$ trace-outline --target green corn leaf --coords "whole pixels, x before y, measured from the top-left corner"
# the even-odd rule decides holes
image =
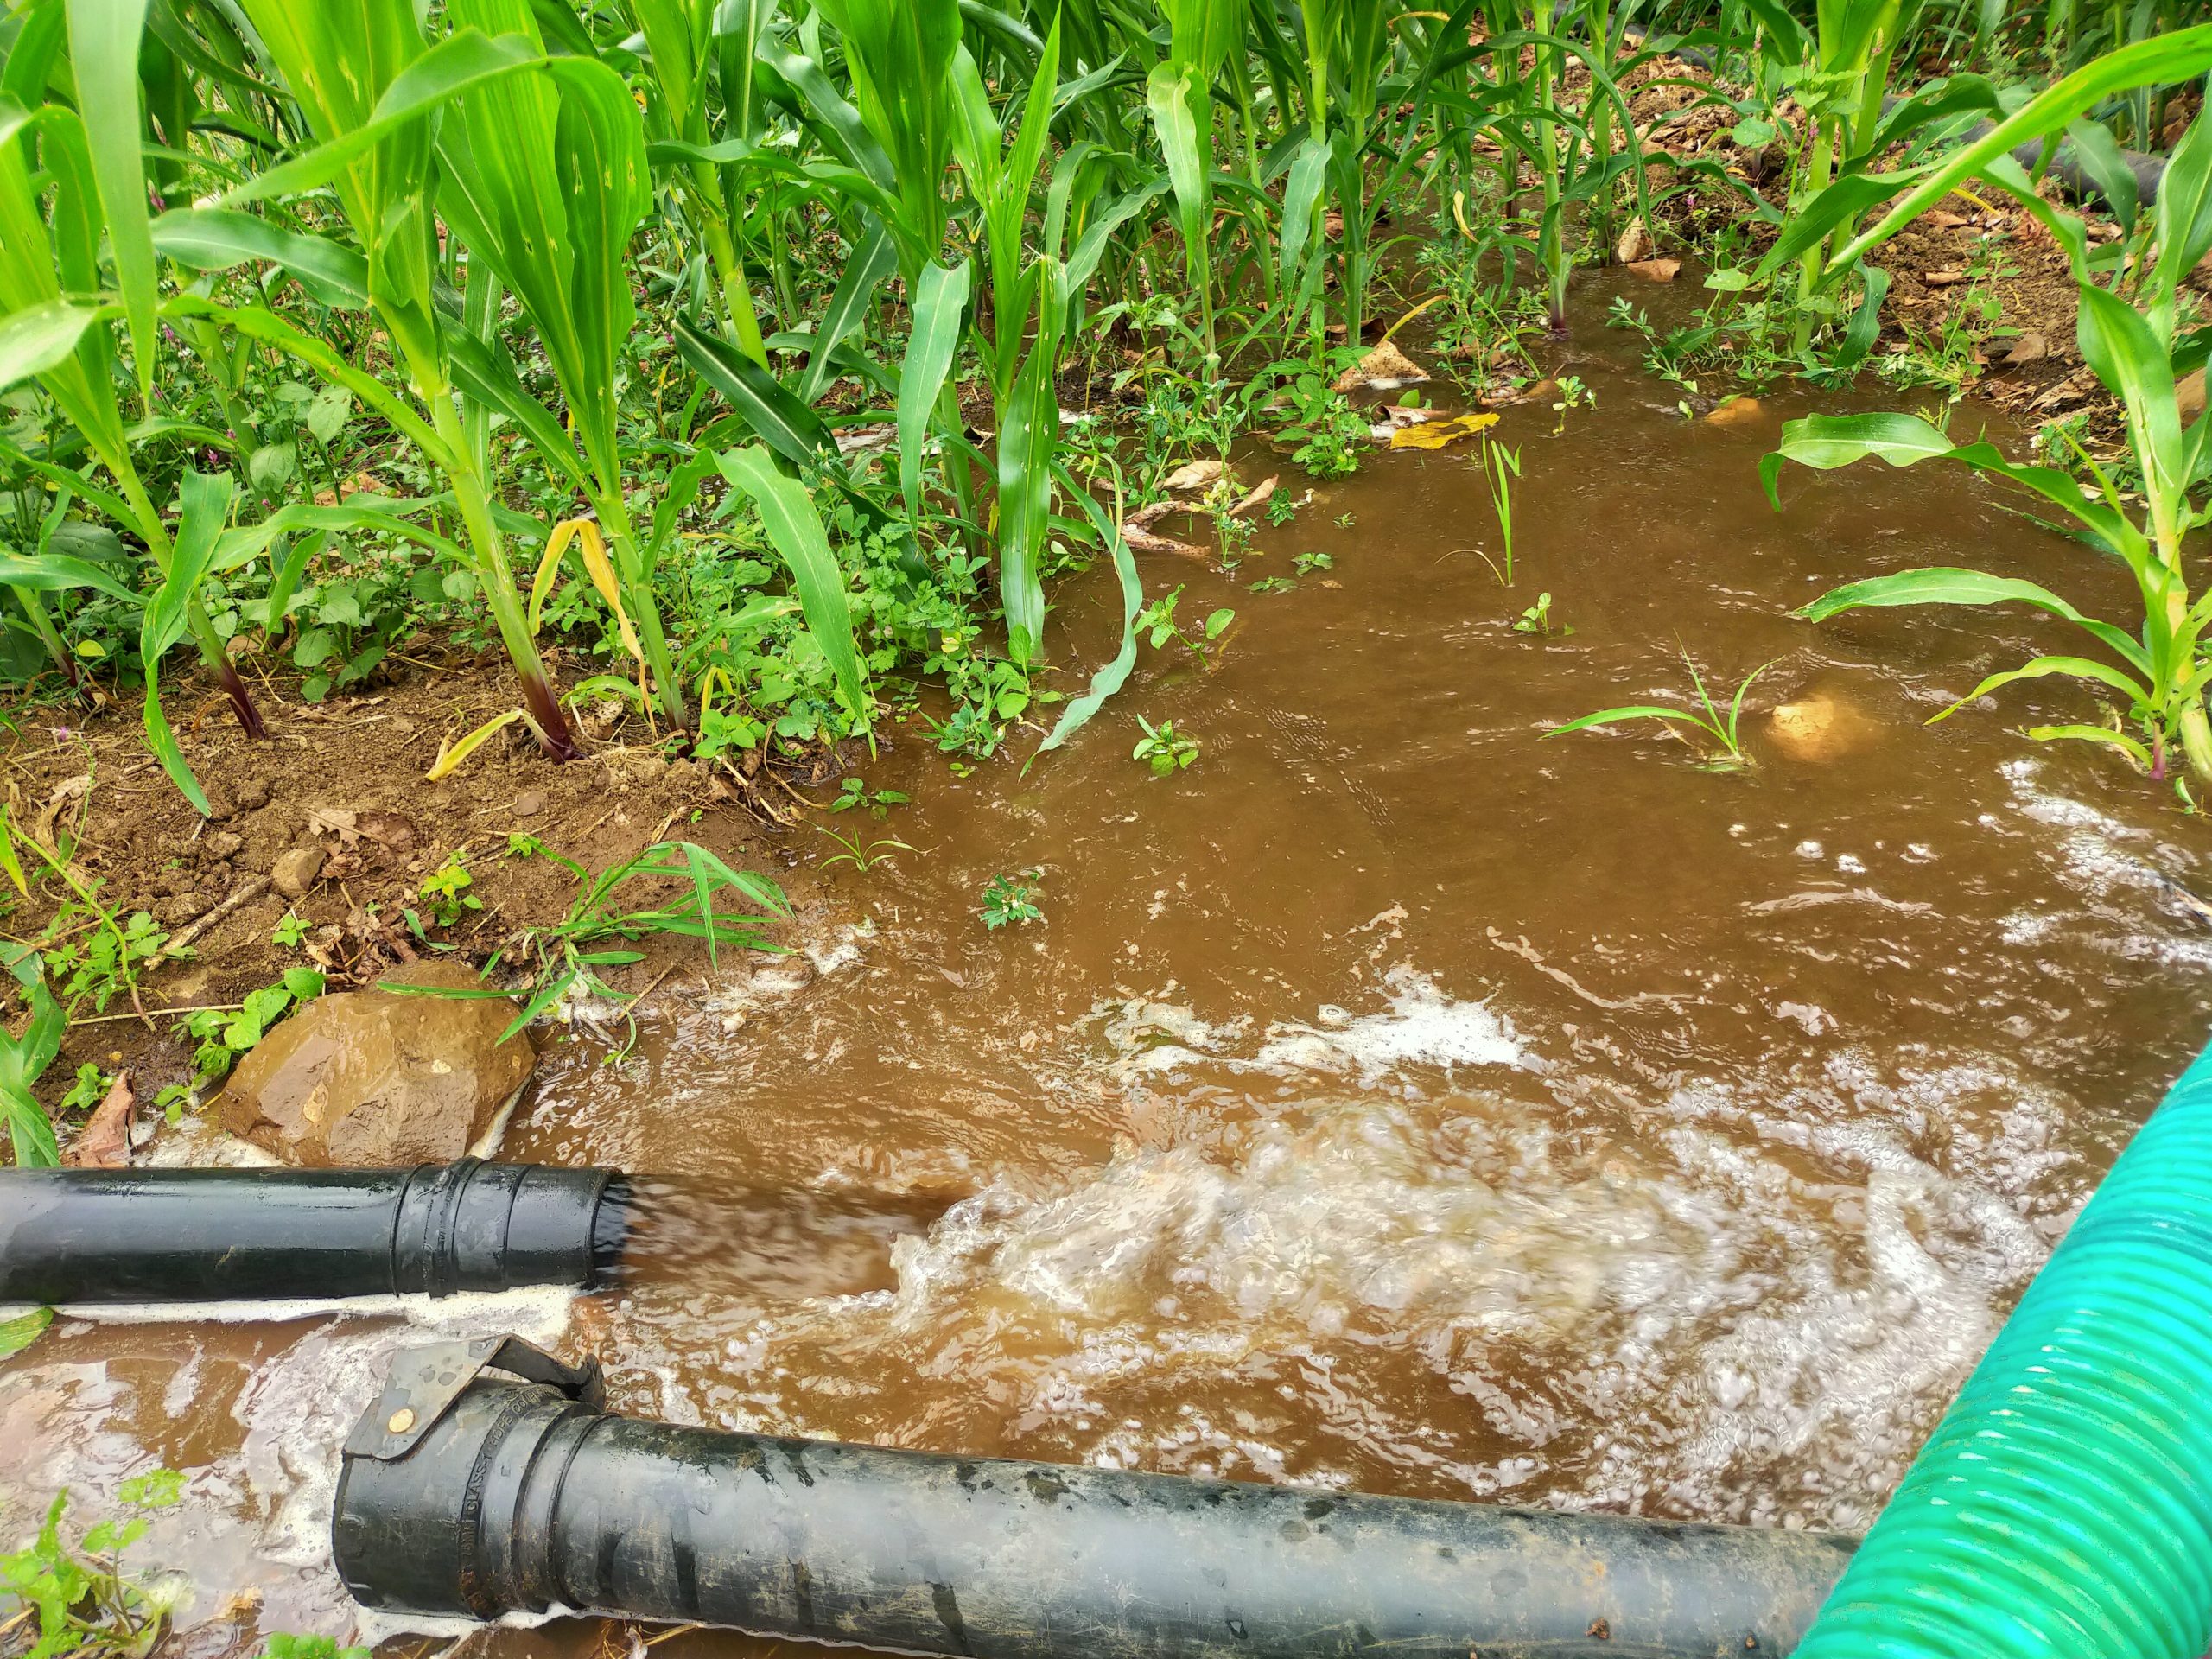
[[[1135,664],[1138,652],[1136,622],[1144,603],[1141,579],[1119,524],[1108,518],[1097,501],[1056,461],[1055,467],[1063,490],[1082,508],[1109,551],[1122,596],[1123,624],[1116,655],[1095,672],[1084,693],[1069,702],[1048,736],[1039,745],[1038,754],[1060,747],[1124,685]]]
[[[799,401],[811,405],[829,378],[831,357],[837,346],[862,322],[874,302],[876,288],[898,269],[897,250],[892,239],[874,215],[863,213],[865,230],[859,247],[847,263],[819,327],[798,393]]]
[[[50,1307],[39,1307],[23,1314],[0,1321],[0,1359],[5,1359],[24,1351],[51,1325],[54,1314]],[[9,1106],[11,1130],[14,1125],[13,1103],[0,1097],[0,1105]],[[18,1165],[28,1164],[22,1155],[22,1144],[19,1140],[16,1146]],[[47,1140],[52,1141],[50,1123],[47,1130]]]
[[[949,269],[932,262],[923,268],[914,298],[912,324],[901,374],[897,408],[898,439],[901,488],[909,519],[919,521],[923,451],[928,423],[956,353],[972,278],[972,264],[964,261]]]
[[[2155,207],[2155,238],[2159,255],[2155,287],[2161,295],[2171,295],[2176,286],[2212,249],[2212,121],[2201,111],[2179,143],[2174,147],[2161,180]]]
[[[2037,741],[2082,741],[2118,748],[2145,772],[2154,772],[2155,766],[2149,750],[2138,740],[2108,728],[2076,724],[2028,728],[2025,735]]]
[[[1298,289],[1309,239],[1318,250],[1324,245],[1316,232],[1319,216],[1319,198],[1329,158],[1329,148],[1309,136],[1301,141],[1293,160],[1284,194],[1280,239],[1280,278],[1286,293]]]
[[[138,65],[148,0],[67,0],[71,54],[80,110],[96,112],[86,126],[91,158],[132,346],[132,357],[142,402],[150,392],[157,346],[157,283],[141,145],[143,124]]]
[[[2035,582],[1958,568],[1938,567],[1920,569],[1847,584],[1827,592],[1796,613],[1816,623],[1850,609],[1934,604],[1975,606],[2024,602],[2084,628],[2143,675],[2152,671],[2143,645],[2113,626],[2087,616],[2066,601]]]
[[[2112,665],[2090,659],[2068,656],[2041,656],[2018,668],[1989,676],[1968,693],[1929,719],[1929,725],[1945,720],[1959,709],[2005,685],[2022,681],[2057,676],[2082,679],[2106,685],[2128,696],[2133,704],[2142,705],[2153,701],[2149,693],[2136,679]]]
[[[772,451],[798,466],[817,465],[837,455],[834,438],[819,416],[791,394],[773,376],[728,342],[679,316],[672,326],[678,353]]]
[[[299,194],[330,182],[383,141],[464,93],[545,63],[542,52],[522,37],[505,35],[495,40],[474,29],[463,29],[429,48],[391,79],[367,121],[347,130],[304,154],[253,177],[226,193],[216,205],[232,207],[257,199]]]
[[[0,390],[44,374],[73,359],[87,330],[115,308],[89,306],[54,298],[19,310],[0,320]]]
[[[0,548],[0,584],[40,592],[92,588],[136,607],[142,598],[136,591],[92,563],[67,555],[48,552],[32,559]]]
[[[182,511],[166,575],[143,613],[141,625],[141,651],[145,683],[143,720],[150,748],[176,786],[203,816],[209,811],[208,801],[181,752],[159,698],[158,669],[161,658],[182,635],[187,626],[188,603],[213,560],[227,517],[234,486],[228,475],[204,475],[187,470],[181,486]]]
[[[870,726],[870,702],[865,690],[842,571],[830,549],[822,522],[803,484],[777,471],[766,449],[757,445],[721,454],[717,462],[726,480],[752,498],[772,542],[788,569],[810,632],[830,664],[849,713],[866,729]]]
[[[1039,567],[1047,535],[1053,479],[1051,468],[1058,444],[1058,410],[1055,377],[1065,309],[1058,262],[1047,257],[1036,262],[1040,274],[1037,331],[1001,414],[997,442],[1000,595],[1007,620],[1010,654],[1019,664],[1032,661],[1041,645],[1046,607]]]
[[[172,209],[154,219],[150,234],[158,253],[197,271],[226,270],[250,260],[264,259],[282,266],[318,303],[334,308],[362,310],[370,303],[368,262],[361,254],[329,238],[285,230],[258,215],[223,208]]]
[[[1659,705],[1632,705],[1612,708],[1587,715],[1548,730],[1544,736],[1551,737],[1632,720],[1653,719],[1688,727],[1719,737],[1718,728],[1710,721],[1691,712]]]
[[[2186,484],[2186,465],[2170,353],[2139,310],[2102,288],[2087,284],[2078,290],[2077,340],[2084,358],[2105,385],[2123,401],[2136,458],[2145,468],[2146,490],[2171,512]]]

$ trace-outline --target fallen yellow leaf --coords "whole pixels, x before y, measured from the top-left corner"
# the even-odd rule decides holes
[[[1427,422],[1399,428],[1391,434],[1389,447],[1394,449],[1408,449],[1439,450],[1454,442],[1482,431],[1497,423],[1500,416],[1491,411],[1465,414],[1447,420]]]

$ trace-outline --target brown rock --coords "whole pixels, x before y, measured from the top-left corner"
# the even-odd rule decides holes
[[[239,810],[254,810],[266,805],[270,797],[270,787],[267,780],[257,778],[245,780],[238,787],[236,804]]]
[[[2049,354],[2048,342],[2041,333],[2030,331],[2018,336],[2002,359],[2007,367],[2021,366],[2041,360]]]
[[[1881,735],[1880,727],[1870,715],[1846,698],[1827,691],[1816,691],[1773,709],[1769,717],[1769,732],[1776,746],[1796,760],[1819,762],[1830,761],[1869,746]]]
[[[1748,424],[1758,421],[1762,416],[1762,406],[1757,398],[1745,396],[1735,396],[1728,398],[1707,414],[1704,418],[1707,423],[1726,426]]]
[[[303,898],[315,884],[320,875],[327,855],[321,847],[311,844],[289,849],[278,856],[271,868],[272,886],[285,898],[294,899]]]
[[[514,1011],[506,1000],[393,994],[382,987],[397,982],[461,989],[481,988],[477,976],[456,963],[423,963],[397,971],[372,990],[326,996],[277,1027],[237,1068],[217,1105],[224,1127],[289,1162],[309,1166],[395,1166],[457,1159],[484,1135],[531,1073],[536,1058],[527,1033],[498,1041]]]

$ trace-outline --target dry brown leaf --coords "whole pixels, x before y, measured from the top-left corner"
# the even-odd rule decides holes
[[[1616,262],[1626,265],[1633,265],[1648,259],[1654,250],[1651,238],[1640,217],[1631,220],[1617,242],[1615,253]]]
[[[1961,227],[1973,222],[1968,216],[1940,208],[1930,210],[1922,214],[1919,221],[1923,226],[1937,230]]]
[[[352,847],[358,842],[359,836],[356,815],[352,810],[335,808],[311,808],[308,814],[308,828],[312,832],[334,836],[345,847]]]
[[[1394,391],[1427,382],[1430,377],[1390,341],[1385,340],[1366,353],[1358,363],[1341,374],[1332,387],[1336,392],[1351,394]]]
[[[1270,474],[1235,505],[1229,515],[1233,518],[1242,518],[1269,499],[1275,492],[1279,484],[1279,474]]]
[[[73,1166],[102,1169],[126,1168],[130,1162],[130,1126],[135,1102],[128,1071],[118,1074],[70,1149],[67,1161]]]
[[[1122,529],[1123,538],[1134,551],[1169,553],[1203,560],[1206,556],[1202,550],[1190,544],[1157,535],[1140,525],[1125,520]]]
[[[1163,487],[1170,493],[1202,493],[1210,488],[1224,476],[1225,463],[1218,459],[1202,459],[1188,462],[1170,474],[1164,481]]]
[[[1948,268],[1923,273],[1921,280],[1927,287],[1938,288],[1957,285],[1968,280],[1969,273],[1962,268]]]
[[[1626,268],[1633,274],[1644,280],[1658,283],[1672,283],[1681,269],[1681,260],[1672,258],[1657,258],[1630,263]]]

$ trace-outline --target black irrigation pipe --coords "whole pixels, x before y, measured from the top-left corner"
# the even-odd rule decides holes
[[[772,1637],[981,1659],[1323,1659],[1383,1651],[1398,1659],[1685,1659],[1787,1652],[1801,1637],[1856,1546],[1846,1536],[1359,1496],[720,1432],[607,1414],[596,1366],[571,1370],[512,1338],[408,1351],[347,1441],[333,1522],[335,1562],[357,1600],[379,1611],[487,1618],[556,1606],[653,1620],[692,1621]]]
[[[414,1169],[0,1170],[0,1302],[107,1303],[324,1298],[396,1294],[450,1294],[458,1291],[548,1284],[587,1287],[612,1276],[626,1238],[627,1185],[613,1172],[467,1160]]]

